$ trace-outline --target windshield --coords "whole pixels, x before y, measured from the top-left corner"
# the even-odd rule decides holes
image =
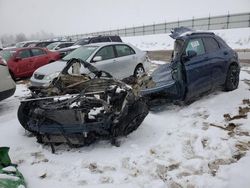
[[[86,61],[90,56],[98,47],[96,46],[83,46],[81,47],[80,47],[73,51],[63,58],[63,60],[67,61],[73,58],[78,58],[84,61]]]
[[[24,47],[22,46],[26,43],[22,42],[19,42],[21,43],[17,43],[15,46],[18,48]]]
[[[173,60],[174,59],[180,55],[182,48],[184,44],[184,41],[179,39],[175,41],[174,46],[174,50],[172,56]]]
[[[0,51],[0,56],[3,56],[1,57],[7,61],[12,57],[15,52],[16,51],[6,50],[2,50],[4,51]]]
[[[81,39],[75,42],[74,45],[85,45],[89,43],[89,39],[85,38],[86,39]]]
[[[54,43],[49,44],[46,48],[50,50],[52,50],[61,43],[57,42],[56,42]]]

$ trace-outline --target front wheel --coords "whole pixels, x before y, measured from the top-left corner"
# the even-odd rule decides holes
[[[227,76],[225,84],[225,90],[227,91],[231,91],[237,89],[239,82],[239,75],[240,71],[238,66],[236,65],[231,65],[228,70]]]
[[[145,71],[142,65],[137,65],[134,71],[134,77],[139,78],[145,73]]]

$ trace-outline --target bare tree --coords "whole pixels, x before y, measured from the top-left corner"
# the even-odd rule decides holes
[[[28,40],[26,39],[28,38],[24,35],[26,34],[20,33],[16,35],[16,42],[20,42]]]

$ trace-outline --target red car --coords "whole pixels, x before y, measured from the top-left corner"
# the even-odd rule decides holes
[[[8,65],[11,74],[14,80],[15,79],[20,78],[31,77],[34,71],[38,68],[44,65],[60,59],[60,55],[59,52],[52,52],[48,50],[43,48],[33,47],[27,47],[29,48],[24,48],[8,49],[0,51],[0,56],[2,56],[6,61]]]

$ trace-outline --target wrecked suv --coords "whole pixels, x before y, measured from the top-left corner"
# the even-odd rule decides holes
[[[211,32],[198,32],[182,27],[180,28],[175,28],[170,35],[175,41],[173,54],[171,63],[160,66],[153,72],[152,77],[156,85],[150,88],[142,89],[141,94],[149,97],[152,99],[166,98],[172,100],[190,102],[199,96],[221,86],[227,91],[235,90],[238,86],[240,68],[237,53],[233,50],[218,36]]]
[[[108,73],[104,71],[100,71],[90,64],[79,59],[72,59],[67,62],[65,67],[49,87],[44,88],[30,87],[31,92],[31,96],[22,101],[18,111],[18,117],[19,121],[24,128],[35,135],[39,143],[46,143],[51,145],[53,152],[54,144],[66,143],[70,146],[78,146],[87,145],[99,139],[109,139],[113,142],[117,137],[127,135],[138,128],[148,113],[148,108],[143,98],[138,95],[139,91],[129,86],[123,82],[115,79]],[[80,74],[81,65],[91,72],[87,74]]]

